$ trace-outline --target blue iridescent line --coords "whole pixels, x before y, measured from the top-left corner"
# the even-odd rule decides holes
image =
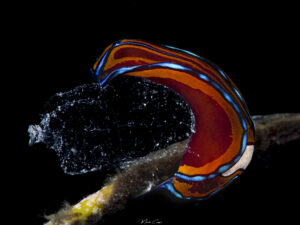
[[[108,50],[102,58],[95,72],[96,73],[94,74],[98,76],[101,68],[102,68],[103,63],[108,53]]]
[[[171,183],[172,181],[170,179],[160,185],[161,188],[164,188],[171,192],[174,195],[179,198],[184,199],[190,200],[191,199],[199,200],[203,200],[213,195],[219,191],[226,185],[228,185],[236,179],[239,175],[234,176],[229,182],[221,186],[217,189],[208,195],[204,197],[200,198],[192,197],[185,197],[177,191],[175,189],[172,183]]]
[[[104,80],[100,82],[100,86],[102,86],[110,79],[112,79],[117,76],[124,73],[129,72],[135,69],[140,67],[139,64],[138,66],[124,67],[118,69],[111,72]]]
[[[97,67],[96,71],[94,71],[94,75],[99,76],[100,71],[104,63],[104,61],[105,61],[108,54],[109,52],[110,54],[111,50],[117,46],[118,46],[119,42],[120,42],[120,40],[118,41],[108,50],[106,52],[99,63]]]

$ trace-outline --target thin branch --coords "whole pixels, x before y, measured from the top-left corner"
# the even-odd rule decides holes
[[[56,214],[49,217],[50,221],[45,225],[82,225],[93,224],[101,219],[103,215],[110,214],[115,212],[125,207],[126,203],[129,198],[133,198],[150,190],[170,177],[176,172],[178,165],[188,140],[173,144],[166,149],[151,153],[131,163],[121,172],[113,177],[104,185],[102,189],[95,193],[88,196],[74,206],[68,206],[61,210]],[[300,138],[300,114],[272,114],[274,115],[257,116],[253,116],[256,129],[256,136],[255,149],[258,151],[264,151],[274,144],[282,144]]]
[[[284,144],[290,141],[300,138],[300,114],[296,113],[292,114],[284,113],[286,114],[277,114],[261,116],[254,116],[252,117],[255,122],[256,131],[256,135],[255,150],[259,151],[263,151],[268,149],[271,145],[278,144]]]

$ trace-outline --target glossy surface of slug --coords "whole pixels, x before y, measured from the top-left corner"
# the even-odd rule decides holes
[[[254,126],[244,101],[237,88],[226,74],[214,64],[203,58],[191,52],[168,46],[158,46],[141,40],[120,40],[106,48],[93,67],[93,73],[102,87],[111,79],[117,76],[135,76],[144,78],[169,87],[182,96],[192,109],[195,119],[194,132],[184,152],[178,170],[172,178],[159,186],[167,189],[177,197],[187,199],[203,199],[210,196],[220,190],[227,184],[238,176],[251,160],[254,140]]]

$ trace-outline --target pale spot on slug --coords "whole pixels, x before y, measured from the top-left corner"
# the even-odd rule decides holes
[[[236,172],[237,170],[243,168],[241,169],[246,169],[246,168],[249,164],[252,158],[253,153],[254,149],[254,145],[247,145],[247,146],[242,156],[239,161],[235,164],[229,169],[223,173],[222,172],[222,176],[229,176]]]

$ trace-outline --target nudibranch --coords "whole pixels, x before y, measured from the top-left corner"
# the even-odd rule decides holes
[[[195,118],[194,132],[182,156],[177,172],[169,179],[159,186],[168,190],[176,196],[185,199],[204,199],[216,193],[240,175],[250,162],[254,148],[254,125],[244,100],[238,89],[228,76],[217,66],[211,62],[191,52],[170,46],[159,46],[140,40],[120,40],[108,46],[93,66],[92,71],[101,86],[105,85],[108,81],[117,76],[132,76],[141,77],[168,87],[182,96],[191,108]]]

